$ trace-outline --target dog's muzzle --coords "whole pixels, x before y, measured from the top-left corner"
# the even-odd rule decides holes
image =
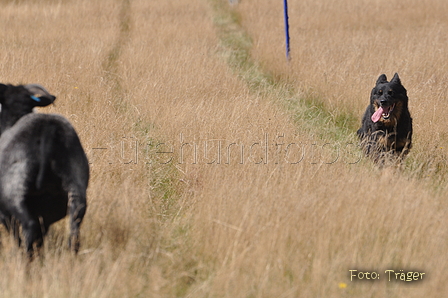
[[[391,105],[387,105],[386,103],[387,102],[383,100],[379,102],[381,104],[377,111],[372,115],[371,119],[374,123],[378,122],[381,118],[381,116],[384,120],[388,120],[390,118],[391,114],[395,107],[395,103]]]

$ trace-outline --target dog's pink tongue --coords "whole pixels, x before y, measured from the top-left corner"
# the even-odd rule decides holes
[[[377,111],[372,115],[371,120],[375,123],[379,121],[381,117],[383,112],[383,108],[381,107],[379,107]]]

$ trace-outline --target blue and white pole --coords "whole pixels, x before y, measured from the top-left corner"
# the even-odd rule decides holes
[[[285,29],[286,47],[286,55],[287,61],[290,61],[291,57],[290,56],[290,46],[289,27],[289,22],[288,11],[287,0],[283,0],[284,6],[284,15]]]

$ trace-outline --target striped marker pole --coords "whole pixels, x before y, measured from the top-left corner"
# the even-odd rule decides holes
[[[288,62],[289,62],[291,58],[290,55],[290,47],[289,28],[289,22],[288,11],[287,0],[283,0],[284,6],[284,15],[285,29],[286,47],[286,57]]]

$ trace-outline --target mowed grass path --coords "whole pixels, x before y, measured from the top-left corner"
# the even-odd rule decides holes
[[[361,295],[419,297],[423,295],[441,296],[447,291],[443,272],[446,248],[445,185],[433,190],[426,181],[412,178],[392,169],[380,171],[365,161],[357,162],[358,152],[346,143],[357,141],[351,135],[351,116],[330,115],[328,105],[318,106],[307,89],[261,71],[273,65],[260,59],[264,67],[259,69],[249,50],[254,49],[241,25],[249,19],[232,11],[226,1],[103,1],[70,2],[6,2],[0,18],[3,44],[0,54],[2,82],[39,82],[59,97],[56,105],[47,111],[65,114],[76,127],[92,163],[92,177],[89,189],[89,208],[82,230],[82,252],[76,259],[65,250],[65,222],[55,226],[47,239],[43,256],[29,266],[2,229],[0,296],[5,297],[354,297]],[[388,282],[383,274],[387,270],[421,270],[428,278],[410,287],[398,281]],[[382,277],[375,282],[350,282],[349,269],[377,271]],[[247,57],[236,60],[243,68],[228,63],[235,51]]]

